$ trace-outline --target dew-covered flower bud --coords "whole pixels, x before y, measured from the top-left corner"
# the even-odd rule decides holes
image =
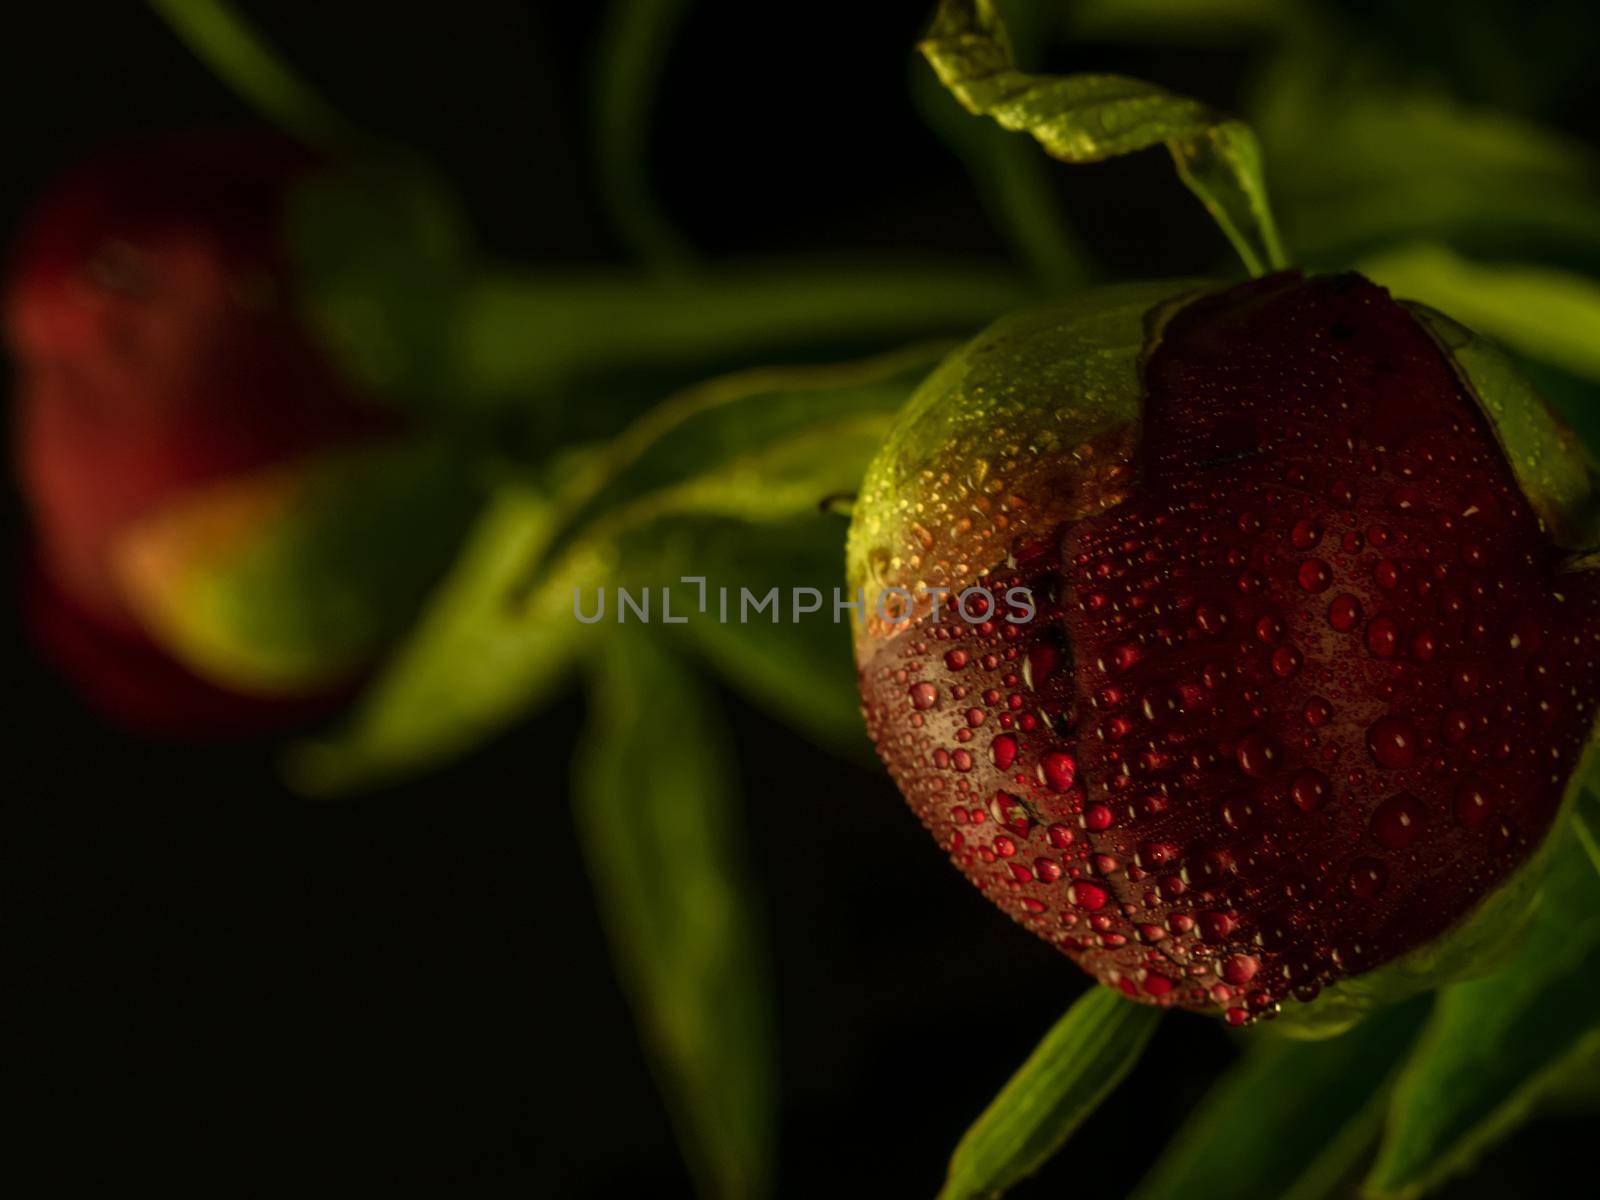
[[[1293,996],[1332,1018],[1484,967],[1529,906],[1537,864],[1589,742],[1600,693],[1600,588],[1584,554],[1598,542],[1588,459],[1500,353],[1436,313],[1399,303],[1362,277],[1281,274],[1223,289],[1157,283],[1115,288],[1000,321],[956,353],[925,382],[868,475],[850,536],[851,586],[906,589],[918,599],[903,621],[864,620],[855,642],[869,731],[912,808],[971,880],[1007,913],[1132,998],[1252,1019]],[[928,594],[979,586],[997,597],[990,619],[974,624]],[[1038,611],[1023,621],[1003,593],[1027,587]]]

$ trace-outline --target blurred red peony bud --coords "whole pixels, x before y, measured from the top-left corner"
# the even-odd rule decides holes
[[[227,693],[167,659],[141,622],[117,566],[131,529],[208,488],[335,448],[363,444],[397,429],[394,417],[351,390],[314,345],[298,317],[283,231],[288,192],[317,167],[304,151],[274,136],[177,136],[109,149],[70,169],[43,197],[20,235],[5,284],[5,331],[16,374],[15,451],[21,485],[33,523],[42,585],[31,608],[62,666],[124,721],[196,733],[220,704],[233,714],[223,724],[236,729],[271,726],[306,709],[306,696],[221,700]]]

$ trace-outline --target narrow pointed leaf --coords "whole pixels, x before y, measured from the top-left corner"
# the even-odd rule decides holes
[[[1160,1020],[1161,1010],[1131,1002],[1112,990],[1093,986],[1067,1011],[961,1140],[954,1153],[941,1200],[971,1200],[1002,1195],[1010,1186],[1031,1175],[1050,1158],[1137,1062]]]
[[[646,635],[611,629],[599,647],[598,668],[592,679],[592,724],[578,748],[574,766],[576,823],[620,971],[688,1158],[705,1196],[743,1200],[764,1195],[770,1186],[773,1137],[773,1050],[763,943],[754,913],[759,907],[741,871],[743,852],[737,792],[712,703],[683,668]]]
[[[476,521],[450,572],[431,596],[423,614],[363,697],[346,727],[323,740],[294,748],[286,768],[292,783],[305,792],[325,793],[367,786],[421,770],[466,749],[506,726],[559,684],[589,628],[572,617],[572,588],[592,585],[607,567],[593,555],[574,556],[522,610],[514,611],[505,603],[511,582],[550,532],[549,501],[531,490],[509,484],[499,490]]]
[[[662,625],[733,689],[758,706],[836,752],[870,758],[871,750],[860,712],[860,700],[851,647],[851,610],[835,606],[844,537],[843,520],[811,512],[804,516],[771,524],[699,516],[665,521],[652,529],[648,541],[656,552],[619,565],[619,583],[628,586],[672,586],[671,610],[682,624]],[[778,597],[769,609],[743,619],[741,605],[745,595],[763,599],[774,588]]]
[[[1329,1194],[1355,1164],[1353,1160],[1377,1140],[1383,1091],[1426,1015],[1427,1003],[1415,1001],[1379,1013],[1338,1037],[1308,1042],[1262,1030],[1242,1058],[1206,1095],[1135,1192],[1133,1200],[1188,1200],[1192,1197],[1227,1196],[1235,1200],[1279,1200],[1291,1194],[1309,1200]]]
[[[1581,839],[1567,829],[1551,834],[1558,837],[1537,919],[1518,953],[1493,975],[1443,990],[1429,1023],[1396,1082],[1382,1148],[1365,1186],[1373,1197],[1413,1197],[1471,1165],[1483,1151],[1517,1127],[1564,1078],[1568,1063],[1600,1042],[1600,1016],[1592,1001],[1600,992],[1600,876]],[[1591,803],[1577,807],[1580,819],[1596,807]]]
[[[926,122],[961,162],[994,224],[1053,295],[1084,285],[1090,273],[1089,253],[1069,224],[1051,188],[1050,163],[1031,145],[990,121],[974,121],[964,107],[933,73],[919,68],[913,73],[911,95]],[[1047,25],[1045,10],[1033,5],[1010,9],[1011,28],[1024,48],[1043,39]]]
[[[854,491],[897,410],[943,347],[933,345],[843,366],[752,371],[707,383],[669,399],[572,472],[572,484],[553,501],[524,489],[507,488],[489,509],[449,575],[342,733],[296,750],[289,768],[297,787],[316,792],[347,790],[421,770],[469,749],[512,723],[558,686],[576,650],[598,627],[577,620],[575,593],[592,609],[597,589],[616,579],[655,588],[704,571],[664,557],[658,526],[674,518],[780,523],[803,517],[832,528],[817,506],[831,495]],[[787,627],[779,644],[750,655],[751,636],[703,630],[714,654],[771,694],[778,662],[793,648]],[[830,701],[817,720],[843,742],[846,725]],[[831,589],[837,569],[830,569],[807,584]],[[853,701],[847,725],[860,727]]]
[[[530,562],[526,586],[537,586],[542,570],[573,543],[613,537],[650,521],[683,514],[715,515],[755,520],[776,520],[819,512],[819,505],[831,496],[854,493],[901,406],[948,346],[941,343],[913,347],[859,362],[813,367],[768,368],[737,373],[685,389],[656,406],[612,440],[557,499],[559,527],[541,562]]]
[[[992,0],[942,0],[921,50],[944,84],[973,114],[991,117],[1006,129],[1030,133],[1050,155],[1068,163],[1093,162],[1162,144],[1168,147],[1182,179],[1212,214],[1250,272],[1258,275],[1287,264],[1266,196],[1258,147],[1252,130],[1201,103],[1135,79],[1110,74],[1032,75],[1017,69],[1007,34]]]

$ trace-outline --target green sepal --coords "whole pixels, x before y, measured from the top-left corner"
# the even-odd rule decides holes
[[[445,568],[479,499],[468,470],[450,449],[434,443],[412,439],[323,454],[211,486],[134,524],[116,549],[119,576],[131,606],[158,642],[192,669],[222,686],[248,693],[294,695],[341,683],[368,664],[410,621],[427,589]]]

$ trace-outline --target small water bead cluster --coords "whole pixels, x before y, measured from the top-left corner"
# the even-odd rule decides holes
[[[1112,896],[1104,878],[1117,866],[1093,852],[1085,831],[1110,824],[1110,814],[1087,804],[1070,738],[1075,726],[1073,664],[1061,634],[1056,584],[1049,575],[1017,575],[1042,602],[1034,623],[1007,625],[1002,617],[974,626],[951,620],[925,624],[894,644],[864,674],[868,726],[913,808],[969,875],[1022,922],[1041,926],[1053,910],[1056,929],[1110,930]]]
[[[1137,428],[1132,419],[1106,420],[1117,404],[1106,394],[1111,382],[1097,377],[1107,369],[1095,361],[1085,377],[1036,360],[1040,317],[1021,312],[998,321],[967,353],[968,369],[937,371],[931,381],[946,390],[934,419],[915,429],[915,451],[899,461],[890,455],[872,466],[851,533],[866,565],[868,591],[902,587],[923,598],[936,589],[961,590],[986,576],[1016,543],[1110,506],[1126,495]],[[894,624],[869,617],[865,626],[870,637],[893,635]],[[1021,387],[1012,376],[1031,380]]]
[[[1328,556],[1327,573],[1353,588],[1324,605],[1296,606],[1290,588],[1306,590],[1295,544],[1308,536],[1288,497],[1280,496],[1277,522],[1229,511],[1235,527],[1250,533],[1213,554],[1178,551],[1197,543],[1181,520],[1141,541],[1115,522],[1109,555],[1078,544],[1076,588],[1064,619],[1074,645],[1107,647],[1089,664],[1095,722],[1079,753],[1086,779],[1105,780],[1106,810],[1125,823],[1120,846],[1111,824],[1099,842],[1113,856],[1131,846],[1134,867],[1153,873],[1155,888],[1127,902],[1167,930],[1166,950],[1180,954],[1189,970],[1211,966],[1224,983],[1210,997],[1224,1003],[1242,967],[1206,950],[1234,926],[1270,955],[1274,972],[1300,999],[1428,930],[1431,908],[1416,882],[1451,869],[1486,886],[1497,878],[1492,867],[1518,848],[1517,819],[1546,824],[1561,791],[1548,772],[1575,758],[1585,731],[1580,719],[1557,733],[1562,698],[1581,701],[1595,670],[1593,634],[1568,633],[1565,646],[1549,645],[1501,578],[1463,583],[1463,614],[1440,617],[1454,597],[1434,603],[1427,558],[1381,559],[1355,545]],[[1376,596],[1382,585],[1363,583],[1375,562],[1397,562],[1410,596]],[[1276,998],[1265,985],[1227,1011],[1234,1021],[1271,1008]],[[1517,738],[1527,719],[1517,700],[1533,682],[1538,736]],[[1428,631],[1409,640],[1373,636],[1391,625]],[[1350,619],[1352,608],[1389,606],[1366,622]],[[1496,799],[1539,797],[1514,815]],[[1390,533],[1390,550],[1407,552],[1414,535]],[[1257,971],[1264,955],[1245,953]],[[1183,905],[1217,905],[1196,913]]]
[[[977,456],[969,435],[950,438],[939,458],[962,467],[921,467],[912,488],[895,502],[896,528],[907,537],[901,553],[879,546],[868,555],[872,581],[879,589],[906,588],[915,596],[918,613],[932,605],[931,597],[940,589],[962,590],[988,573],[988,565],[1004,558],[1017,538],[1042,522],[1048,529],[1062,518],[1118,498],[1128,476],[1124,460],[1132,435],[1128,428],[1113,429],[1063,448],[1059,431],[1024,421],[1021,429],[1000,425]],[[1043,465],[1068,461],[1079,483],[1071,495],[1044,486],[1048,502],[1030,502],[1023,493],[1041,491]],[[890,632],[906,614],[893,612],[887,622],[872,612],[866,623],[874,637]],[[1080,416],[1075,409],[1059,409],[1052,418],[1070,426]],[[985,392],[980,387],[972,397],[975,413],[984,413]]]
[[[1214,1009],[1246,1022],[1434,938],[1514,869],[1548,829],[1595,712],[1600,620],[1592,591],[1564,578],[1481,419],[1411,318],[1380,293],[1319,281],[1278,296],[1239,290],[1236,309],[1183,315],[1149,363],[1144,481],[1136,495],[1099,516],[1061,526],[1047,564],[1035,545],[1012,559],[1044,604],[1031,627],[923,625],[885,646],[863,673],[869,727],[913,807],[980,889],[1106,982],[1148,1002]]]

